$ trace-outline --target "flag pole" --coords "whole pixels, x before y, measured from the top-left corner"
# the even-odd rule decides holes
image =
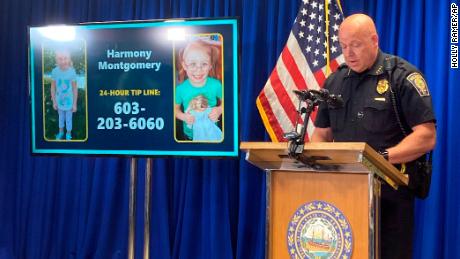
[[[326,74],[325,72],[326,78],[327,78],[331,72],[330,69],[330,53],[329,34],[329,9],[328,2],[332,0],[325,0],[325,25],[326,33],[325,31],[326,39]]]

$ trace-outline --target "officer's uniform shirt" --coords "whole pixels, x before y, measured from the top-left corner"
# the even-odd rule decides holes
[[[406,61],[400,58],[386,54],[380,51],[374,65],[369,69],[361,73],[356,73],[343,64],[337,71],[329,76],[325,83],[325,87],[331,94],[342,95],[344,103],[343,107],[332,107],[324,102],[320,105],[314,126],[321,128],[331,127],[334,141],[341,142],[366,142],[376,150],[382,150],[398,144],[404,137],[396,117],[391,97],[388,73],[385,69],[385,59],[390,58],[393,62],[391,68],[391,85],[399,97],[403,116],[409,128],[427,122],[435,122],[435,118],[432,110],[431,99],[425,80],[419,71]],[[381,191],[381,259],[412,258],[412,242],[414,207],[414,195],[406,188],[399,188],[397,192],[387,185],[383,183]]]
[[[398,144],[404,137],[397,120],[391,97],[388,72],[384,68],[384,58],[393,58],[392,85],[400,100],[402,112],[407,124],[411,128],[419,124],[435,120],[432,108],[430,95],[424,79],[420,72],[405,60],[380,52],[374,65],[369,69],[361,73],[356,73],[343,64],[335,73],[329,76],[325,83],[325,87],[332,94],[341,94],[345,105],[339,108],[331,107],[324,103],[320,105],[314,126],[321,128],[331,127],[333,134],[334,141],[343,142],[365,142],[377,150],[382,150]]]

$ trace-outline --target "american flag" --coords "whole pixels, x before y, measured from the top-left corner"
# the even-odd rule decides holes
[[[287,141],[283,137],[284,133],[293,131],[297,121],[297,111],[298,99],[292,90],[320,89],[329,73],[335,71],[344,60],[338,40],[338,30],[343,18],[340,2],[333,0],[303,0],[286,44],[269,78],[256,101],[257,106],[267,131],[274,142]],[[307,133],[309,139],[314,129],[313,122],[317,112],[313,112],[309,119]],[[328,20],[330,26],[325,26]]]

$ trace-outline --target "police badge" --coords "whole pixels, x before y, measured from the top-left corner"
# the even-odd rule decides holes
[[[389,83],[387,79],[383,79],[379,80],[377,84],[376,91],[380,94],[382,94],[386,92],[389,88]]]
[[[299,258],[351,258],[353,243],[352,230],[348,221],[340,210],[328,203],[323,201],[314,201],[303,205],[296,210],[289,224],[287,236],[288,250],[290,257],[294,259]]]

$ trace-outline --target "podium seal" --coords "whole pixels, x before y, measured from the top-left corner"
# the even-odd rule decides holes
[[[287,238],[288,250],[290,257],[294,259],[299,258],[335,258],[346,259],[351,258],[353,241],[352,230],[348,221],[345,216],[341,211],[331,204],[323,201],[312,201],[301,206],[296,210],[289,223],[288,227]]]

